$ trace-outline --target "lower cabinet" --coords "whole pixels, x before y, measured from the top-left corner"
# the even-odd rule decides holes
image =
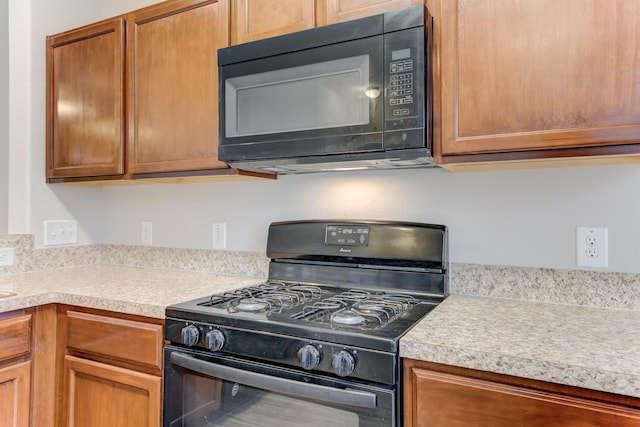
[[[441,426],[452,427],[463,426],[510,427],[514,426],[529,427],[559,426],[564,427],[594,427],[599,426],[640,427],[640,399],[613,395],[575,388],[481,372],[409,360],[404,361],[404,391],[405,427]]]
[[[164,320],[159,319],[58,304],[50,304],[13,312],[0,313],[0,427],[157,427],[161,426],[162,386],[162,353],[164,342]]]
[[[20,363],[8,366],[4,368],[0,368],[0,427],[29,427],[30,397],[30,383],[31,361],[26,361]]]
[[[161,378],[156,376],[72,356],[65,356],[65,376],[68,382],[66,395],[68,400],[67,405],[69,426],[114,427],[126,426],[135,427],[156,427],[160,425],[161,403]]]
[[[20,312],[0,314],[4,318],[0,318],[0,427],[26,427],[30,426],[31,380],[31,362],[30,358],[31,346],[31,315]]]
[[[63,390],[59,418],[61,426],[88,427],[159,427],[161,423],[163,322],[158,319],[137,318],[116,313],[91,311],[74,307],[62,307],[59,311],[60,324],[58,330],[64,343],[65,350],[61,352],[63,376],[59,386]]]

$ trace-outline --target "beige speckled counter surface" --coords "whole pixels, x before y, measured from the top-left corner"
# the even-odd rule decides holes
[[[16,296],[0,299],[0,313],[49,303],[62,303],[134,314],[164,319],[165,307],[171,304],[261,282],[261,279],[218,275],[209,273],[190,272],[101,265],[75,267],[57,270],[12,274],[0,276],[0,291],[16,292]]]
[[[400,340],[400,356],[409,358],[447,364],[640,397],[640,311],[632,310],[599,308],[487,297],[452,295]],[[261,282],[257,277],[239,277],[209,273],[102,265],[91,265],[46,271],[0,275],[0,291],[16,292],[16,296],[0,299],[0,313],[50,303],[70,304],[164,319],[165,306],[191,299]]]
[[[640,397],[640,311],[610,309],[472,296],[452,295],[400,340],[400,355],[404,357],[529,378],[632,396]]]

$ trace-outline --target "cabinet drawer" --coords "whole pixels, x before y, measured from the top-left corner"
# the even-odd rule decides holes
[[[162,363],[163,327],[159,325],[86,313],[72,311],[67,311],[68,323],[67,347],[85,352],[149,366],[154,368],[161,369]]]
[[[0,347],[0,361],[30,353],[31,331],[31,314],[0,320],[0,341],[2,344]]]

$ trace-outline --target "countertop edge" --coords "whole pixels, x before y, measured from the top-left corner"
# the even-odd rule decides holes
[[[452,295],[400,339],[399,354],[404,358],[501,374],[640,398],[640,311],[612,309],[463,295]]]

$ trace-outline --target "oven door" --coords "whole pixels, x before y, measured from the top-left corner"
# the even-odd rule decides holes
[[[337,425],[345,427],[397,426],[396,391],[382,386],[374,386],[300,372],[293,370],[235,358],[198,351],[194,351],[167,345],[164,354],[163,425],[187,427],[223,427],[228,426],[261,427],[318,426]]]

